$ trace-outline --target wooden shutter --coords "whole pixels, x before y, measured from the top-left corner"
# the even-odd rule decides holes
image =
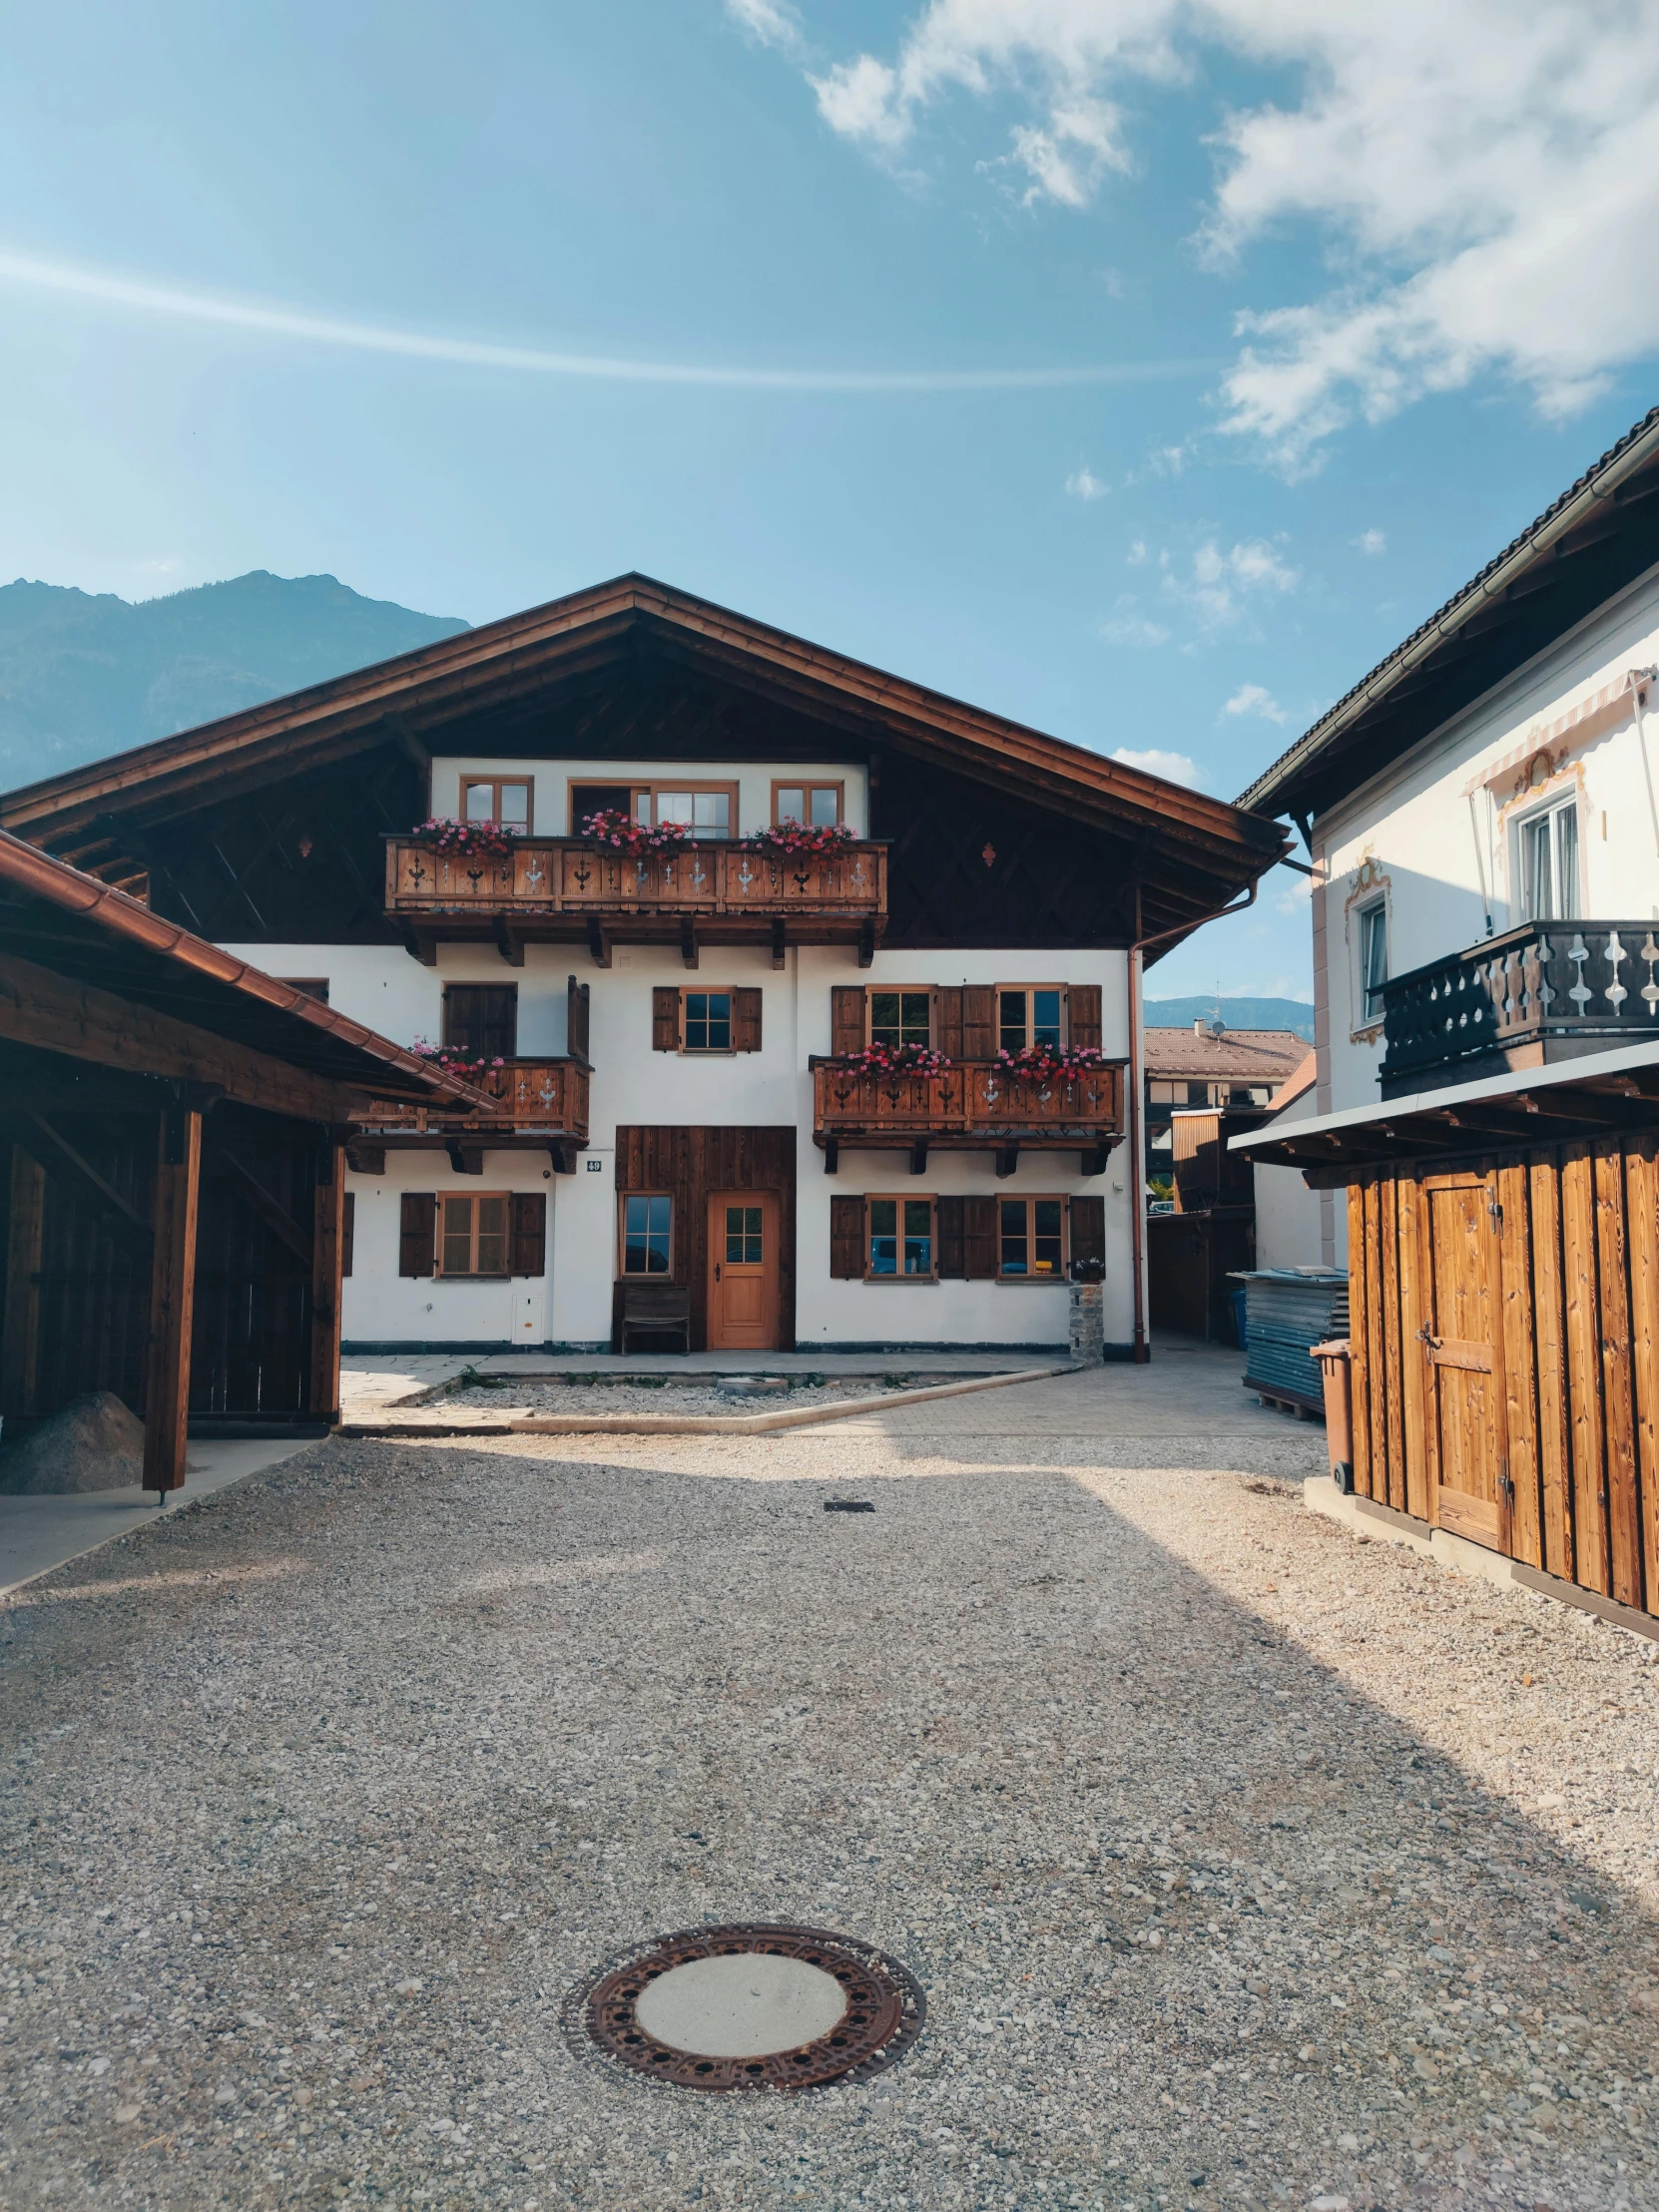
[[[994,1058],[997,1047],[996,1014],[996,993],[992,986],[965,986],[962,991],[962,1058],[968,1060],[989,1060]]]
[[[347,1191],[343,1195],[341,1237],[341,1277],[350,1277],[353,1271],[354,1241],[354,1192]]]
[[[936,1222],[937,1276],[942,1280],[962,1280],[965,1276],[965,1201],[962,1197],[942,1196],[935,1201]]]
[[[989,1197],[974,1197],[963,1200],[964,1217],[963,1240],[965,1277],[969,1280],[994,1280],[998,1273],[998,1224],[996,1199]]]
[[[652,1050],[662,1052],[678,1052],[681,1040],[681,993],[677,987],[654,987],[652,995]]]
[[[838,1279],[862,1279],[865,1273],[864,1202],[862,1196],[831,1196],[830,1233],[830,1275]]]
[[[731,993],[732,1009],[732,1046],[736,1052],[756,1052],[762,1048],[762,988],[757,986],[737,988]]]
[[[519,1193],[511,1197],[511,1246],[510,1275],[517,1277],[540,1277],[546,1273],[546,1193]]]
[[[590,986],[585,982],[579,983],[573,973],[567,979],[567,1055],[587,1063],[589,1052]]]
[[[435,1271],[436,1199],[434,1194],[403,1193],[400,1200],[399,1277],[430,1277]]]
[[[1102,991],[1100,985],[1071,985],[1068,994],[1068,1041],[1071,1046],[1099,1050],[1102,1046]]]
[[[964,1058],[962,1031],[963,993],[962,987],[941,987],[934,992],[932,1046],[954,1062]]]
[[[1105,1266],[1105,1207],[1103,1198],[1095,1196],[1078,1196],[1069,1200],[1070,1232],[1070,1258],[1073,1265],[1088,1264]]]
[[[497,985],[452,984],[445,987],[443,999],[444,1044],[453,1048],[486,1058],[512,1059],[516,1052],[517,984]]]
[[[831,1052],[836,1055],[855,1053],[863,1048],[865,1041],[865,990],[858,986],[832,986],[831,991]]]

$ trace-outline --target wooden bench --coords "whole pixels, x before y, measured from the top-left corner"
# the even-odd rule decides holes
[[[630,1333],[662,1334],[677,1333],[683,1337],[683,1349],[689,1355],[691,1351],[691,1294],[688,1288],[659,1283],[633,1282],[624,1284],[620,1330],[620,1353],[626,1355],[630,1348]]]

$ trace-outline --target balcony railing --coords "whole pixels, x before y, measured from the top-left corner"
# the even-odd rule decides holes
[[[471,1087],[493,1101],[493,1110],[478,1108],[465,1113],[438,1106],[375,1101],[359,1124],[365,1138],[424,1136],[440,1139],[503,1135],[538,1140],[569,1140],[579,1145],[588,1142],[589,1068],[576,1060],[523,1058],[466,1078]]]
[[[666,851],[632,857],[606,852],[580,839],[525,837],[500,859],[442,854],[405,835],[386,839],[385,908],[419,936],[487,935],[502,925],[525,938],[588,938],[597,953],[602,935],[630,938],[706,933],[712,940],[784,932],[797,941],[856,940],[871,950],[886,922],[886,845],[878,842],[856,842],[832,853],[783,858],[730,841],[700,840]]]
[[[1123,1134],[1123,1063],[1115,1063],[1069,1078],[1012,1077],[995,1061],[959,1062],[940,1074],[876,1076],[842,1067],[831,1060],[814,1060],[814,1140],[825,1150],[827,1172],[835,1172],[839,1148],[909,1150],[913,1172],[921,1172],[929,1148],[996,1152],[999,1173],[1010,1173],[1020,1149],[1081,1149],[1085,1173],[1102,1173],[1106,1154]]]
[[[1659,1038],[1659,924],[1654,921],[1531,922],[1392,979],[1383,986],[1385,1054],[1380,1079],[1384,1095],[1399,1096],[1421,1084],[1456,1081],[1460,1067],[1488,1056],[1535,1052],[1540,1060]]]

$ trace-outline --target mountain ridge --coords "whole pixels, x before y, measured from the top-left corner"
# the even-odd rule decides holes
[[[259,569],[239,577],[138,601],[22,578],[0,588],[0,788],[11,790],[390,658],[469,629],[461,618],[433,616],[358,594],[327,573],[287,579]]]

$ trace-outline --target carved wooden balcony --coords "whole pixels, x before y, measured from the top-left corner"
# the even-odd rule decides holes
[[[483,1149],[549,1150],[559,1172],[573,1172],[575,1153],[588,1143],[590,1069],[585,1062],[566,1058],[517,1058],[464,1079],[492,1105],[461,1112],[420,1105],[376,1101],[361,1121],[349,1147],[353,1164],[370,1173],[382,1166],[386,1149],[443,1149],[462,1172],[480,1173]]]
[[[783,858],[730,841],[689,841],[676,849],[633,857],[607,852],[581,839],[525,837],[500,859],[443,854],[407,836],[386,839],[385,908],[422,959],[432,965],[439,940],[493,938],[507,958],[518,965],[526,941],[586,941],[598,964],[608,965],[613,941],[678,941],[689,966],[696,964],[698,942],[770,941],[779,967],[787,943],[850,942],[867,965],[885,929],[887,848],[883,842],[854,842],[832,853]]]
[[[1380,1080],[1385,1098],[1471,1079],[1491,1071],[1539,1064],[1659,1038],[1659,922],[1588,920],[1530,922],[1391,979],[1383,987],[1385,1053]]]
[[[1012,1175],[1020,1150],[1080,1150],[1083,1175],[1103,1173],[1108,1152],[1123,1136],[1124,1062],[1110,1062],[1079,1076],[1047,1078],[1013,1077],[996,1061],[959,1061],[940,1074],[869,1075],[815,1056],[812,1065],[815,1086],[814,1137],[825,1152],[827,1174],[837,1170],[839,1148],[907,1151],[911,1173],[924,1173],[929,1149],[993,1151],[998,1176]]]

